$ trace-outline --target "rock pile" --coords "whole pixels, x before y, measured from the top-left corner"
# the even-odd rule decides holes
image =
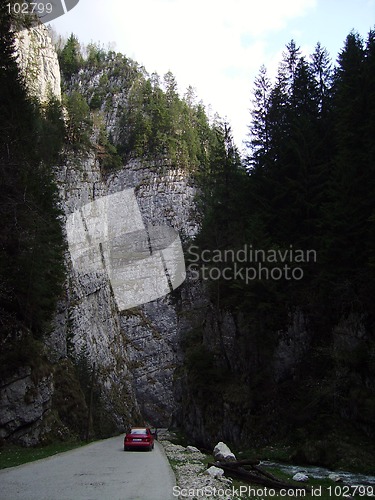
[[[174,444],[170,441],[173,437],[170,433],[164,431],[159,433],[158,440],[163,446],[166,454],[174,470],[176,477],[176,482],[180,490],[189,490],[191,492],[204,489],[208,492],[215,491],[220,494],[211,498],[226,500],[230,500],[234,497],[223,494],[225,490],[231,489],[232,481],[222,475],[223,471],[218,469],[219,472],[215,471],[213,467],[208,468],[207,463],[207,456],[202,453],[196,448],[191,446],[185,447]],[[187,498],[181,495],[175,498]],[[203,498],[210,499],[211,497],[208,495]]]

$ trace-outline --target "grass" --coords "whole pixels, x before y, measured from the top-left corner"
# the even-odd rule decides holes
[[[42,446],[28,448],[16,445],[5,445],[0,448],[0,469],[16,466],[41,459],[85,445],[86,442],[76,442],[58,442]]]

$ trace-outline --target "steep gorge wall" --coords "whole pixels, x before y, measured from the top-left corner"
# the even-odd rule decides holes
[[[32,366],[16,364],[12,374],[7,373],[0,381],[0,439],[16,441],[28,445],[35,444],[46,438],[48,434],[57,431],[57,418],[53,408],[53,396],[55,388],[53,367],[48,358],[51,352],[41,346],[37,353],[36,344],[30,341],[30,333],[18,326],[13,338],[5,338],[6,350],[35,349]],[[44,102],[51,98],[61,99],[60,76],[58,59],[47,30],[44,26],[29,29],[25,29],[18,33],[16,39],[16,47],[17,60],[22,74],[24,78],[30,95]],[[64,428],[59,422],[60,429]]]
[[[117,419],[119,428],[123,428],[125,423],[139,418],[136,399],[145,418],[155,425],[168,426],[176,409],[173,393],[173,375],[177,365],[177,315],[172,296],[168,296],[132,309],[119,312],[113,296],[108,278],[98,273],[80,274],[69,264],[67,295],[56,318],[56,325],[52,345],[64,346],[64,339],[69,338],[73,356],[77,359],[85,355],[92,367],[95,362],[97,382],[106,405]],[[133,187],[145,225],[168,225],[189,236],[196,230],[196,226],[189,213],[195,191],[182,171],[168,165],[154,164],[133,161],[115,174],[104,180],[94,156],[77,165],[69,165],[59,170],[58,176],[62,203],[66,216],[93,200]],[[64,348],[60,356],[66,355]]]
[[[43,339],[43,366],[22,368],[9,379],[1,381],[1,396],[0,437],[30,445],[45,439],[52,430],[63,435],[70,432],[59,421],[60,404],[66,413],[78,411],[75,419],[86,418],[82,391],[88,393],[91,383],[105,414],[103,420],[110,420],[101,431],[108,433],[123,429],[131,423],[141,422],[141,412],[153,424],[168,425],[176,408],[173,392],[173,376],[177,363],[177,318],[172,296],[168,296],[143,306],[119,313],[108,277],[99,273],[79,274],[73,266],[68,249],[66,255],[67,276],[64,296],[60,299],[51,330]],[[191,236],[197,230],[191,211],[195,190],[182,170],[171,166],[167,160],[161,163],[133,161],[111,176],[103,178],[94,150],[81,157],[72,157],[62,166],[56,168],[56,178],[60,193],[60,204],[66,219],[72,212],[101,197],[130,188],[134,189],[145,225],[170,225],[185,236]],[[19,32],[17,39],[18,61],[31,96],[46,102],[50,97],[61,99],[60,74],[57,56],[45,27],[41,26]],[[116,102],[124,105],[127,95],[109,95],[111,103],[104,112],[107,129],[115,131],[119,117]],[[80,400],[81,409],[67,407],[64,397],[69,400],[74,391]],[[83,74],[79,77],[91,87],[95,84],[97,75]],[[110,82],[119,88],[123,82],[117,80]],[[77,374],[82,377],[80,389],[76,380]],[[75,375],[70,360],[77,366]],[[87,424],[80,422],[81,428]]]
[[[363,427],[368,434],[371,411],[362,408],[355,395],[364,390],[366,405],[371,405],[370,396],[375,380],[363,379],[358,370],[359,361],[346,363],[342,358],[351,358],[351,348],[358,349],[370,339],[371,333],[366,327],[364,318],[344,316],[334,321],[329,317],[316,321],[319,311],[295,309],[291,309],[283,327],[266,330],[263,324],[254,325],[243,313],[225,311],[212,300],[204,283],[196,282],[189,275],[187,281],[173,294],[120,314],[112,307],[112,314],[120,327],[116,332],[123,338],[122,361],[128,368],[129,382],[134,391],[142,413],[151,422],[157,425],[179,424],[192,438],[206,445],[226,438],[234,443],[249,442],[263,444],[294,432],[294,428],[305,429],[314,424],[312,415],[319,415],[319,407],[334,408],[336,415],[349,420],[356,414],[363,414]],[[62,188],[66,214],[88,201],[129,188],[134,189],[144,222],[153,225],[171,225],[185,239],[194,236],[197,230],[194,202],[195,191],[186,172],[170,165],[168,161],[158,162],[132,160],[119,171],[103,179],[94,160],[84,174],[87,185],[83,190],[74,179],[74,167],[72,179],[65,178]],[[118,137],[122,110],[126,108],[131,79],[117,73],[114,60],[105,88],[106,95],[100,110],[108,132],[114,137]],[[86,340],[92,314],[86,306],[90,286],[96,281],[88,278],[86,285],[76,276],[82,298],[82,308],[75,316],[88,319],[84,328],[73,322],[75,352],[79,353],[78,345],[87,351],[91,351],[95,340]],[[72,88],[92,98],[98,89],[103,90],[99,83],[105,74],[105,69],[91,69],[79,71],[72,79]],[[116,372],[112,353],[108,350],[104,357],[109,379],[102,385],[107,391],[117,380],[111,378],[110,371]],[[345,393],[345,377],[355,378],[356,391],[350,394]],[[112,299],[94,294],[94,302],[102,307]],[[323,377],[318,371],[324,367],[326,352],[329,369]],[[92,361],[101,358],[96,350]],[[72,318],[70,304],[66,316]],[[111,404],[110,390],[106,401]]]

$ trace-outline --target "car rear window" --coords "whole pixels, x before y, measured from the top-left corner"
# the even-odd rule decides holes
[[[147,430],[145,429],[131,429],[131,434],[147,435]]]

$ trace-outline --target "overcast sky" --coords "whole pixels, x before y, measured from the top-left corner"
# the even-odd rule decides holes
[[[73,32],[83,43],[99,42],[106,47],[110,42],[114,49],[144,65],[149,74],[155,71],[162,77],[169,69],[175,74],[182,95],[189,84],[195,88],[199,99],[229,121],[232,127],[237,146],[242,149],[249,122],[249,109],[253,83],[261,64],[265,64],[270,74],[275,72],[286,44],[293,38],[306,55],[310,54],[318,41],[327,48],[334,62],[348,33],[353,29],[366,38],[368,31],[375,26],[375,0],[234,0],[228,1],[216,0],[81,0],[76,8],[51,23],[56,32],[66,36]]]

